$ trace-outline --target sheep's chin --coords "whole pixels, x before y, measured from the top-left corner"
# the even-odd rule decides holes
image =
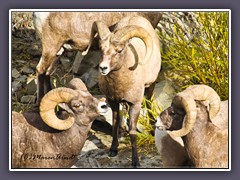
[[[106,76],[107,74],[101,72],[101,75]]]
[[[165,126],[162,122],[160,117],[156,117],[158,118],[155,120],[157,120],[155,124],[156,130],[165,131],[166,131],[166,127]]]
[[[108,75],[110,71],[100,71],[100,74],[104,76],[107,76]]]

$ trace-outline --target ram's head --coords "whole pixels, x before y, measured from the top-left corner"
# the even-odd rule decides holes
[[[42,100],[40,106],[40,114],[44,122],[49,126],[55,129],[60,130],[64,130],[68,129],[73,125],[75,121],[81,125],[88,125],[95,119],[93,118],[100,115],[104,115],[107,111],[107,105],[104,100],[100,100],[92,96],[88,91],[84,83],[78,78],[75,78],[70,81],[68,88],[64,87],[57,88],[52,90],[45,95]],[[64,102],[64,108],[68,113],[68,118],[64,120],[58,118],[56,114],[56,106]]]
[[[172,135],[176,136],[181,137],[179,136],[184,136],[190,132],[194,125],[197,118],[197,109],[195,100],[200,101],[208,101],[209,107],[209,114],[210,120],[214,118],[217,114],[219,112],[220,106],[220,99],[217,93],[210,87],[206,85],[194,85],[187,88],[187,89],[182,92],[178,93],[174,98],[172,102],[172,105],[162,112],[158,118],[157,117],[156,127],[159,129],[165,129],[170,130]]]
[[[118,70],[122,65],[123,61],[126,57],[125,58],[126,53],[125,52],[127,47],[131,48],[132,51],[135,57],[137,63],[135,64],[143,64],[148,61],[151,57],[153,50],[153,42],[152,38],[148,32],[148,31],[141,27],[136,25],[128,25],[122,28],[115,30],[112,33],[106,24],[100,21],[95,21],[93,24],[91,33],[91,37],[89,45],[87,49],[83,54],[87,53],[96,34],[97,33],[99,37],[99,41],[100,47],[102,51],[102,59],[100,63],[99,64],[99,70],[102,75],[106,75],[110,72],[114,70]],[[144,59],[139,62],[137,53],[133,46],[129,43],[128,42],[131,38],[135,38],[133,37],[139,38],[143,41],[146,47],[146,51]]]

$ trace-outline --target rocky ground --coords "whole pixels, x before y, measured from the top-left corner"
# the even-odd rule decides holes
[[[36,36],[34,28],[32,24],[31,13],[12,13],[12,35],[11,39],[12,49],[11,59],[12,73],[12,110],[14,111],[23,112],[36,107],[33,106],[36,99],[36,86],[35,79],[36,77],[35,70],[41,55],[41,44],[39,40]],[[111,111],[109,111],[108,116],[104,117],[106,121],[100,120],[96,120],[93,125],[78,161],[72,168],[131,168],[131,149],[130,142],[127,136],[120,141],[119,152],[117,157],[110,157],[107,155],[111,144]],[[68,81],[74,77],[80,77],[86,83],[92,94],[96,95],[100,94],[98,90],[97,79],[97,68],[99,57],[99,52],[91,52],[85,59],[95,59],[95,61],[85,60],[81,56],[81,54],[75,51],[65,53],[61,58],[52,76],[52,86],[54,87],[65,86]],[[144,168],[162,168],[160,157],[155,147],[154,143],[150,144],[146,143],[138,148],[141,167]],[[155,92],[155,101],[163,108],[167,107],[170,103],[175,91],[168,81],[162,81],[156,85]]]

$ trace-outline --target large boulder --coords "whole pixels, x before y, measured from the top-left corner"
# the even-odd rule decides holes
[[[173,86],[172,82],[166,80],[162,80],[164,81],[161,81],[155,85],[154,94],[154,100],[162,110],[165,109],[170,106],[173,98],[176,94],[176,90],[173,87]]]

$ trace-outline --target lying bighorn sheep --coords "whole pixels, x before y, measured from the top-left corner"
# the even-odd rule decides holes
[[[119,104],[122,103],[127,103],[129,106],[129,130],[132,146],[132,166],[135,167],[140,166],[137,152],[136,139],[136,126],[141,107],[141,103],[144,95],[145,88],[147,88],[148,97],[149,99],[152,95],[156,79],[160,70],[161,62],[161,58],[158,37],[154,29],[148,20],[140,16],[129,16],[120,20],[112,32],[111,32],[106,24],[100,21],[96,21],[93,25],[92,32],[92,38],[97,32],[100,39],[100,47],[102,51],[102,59],[99,65],[100,76],[99,77],[99,86],[101,91],[105,94],[113,112],[113,139],[110,151],[110,156],[116,156],[118,151],[118,132],[120,123]]]
[[[212,122],[219,112],[221,102],[219,96],[213,89],[208,86],[204,85],[193,85],[188,88],[184,91],[177,94],[172,101],[172,105],[161,113],[156,124],[157,128],[169,130],[171,135],[178,137],[182,137],[183,142],[190,161],[193,166],[199,168],[228,168],[228,128],[219,127]],[[166,150],[162,156],[166,156],[165,158],[166,162],[169,157],[170,161],[172,157],[168,155]],[[203,101],[209,100],[209,112]],[[221,116],[226,122],[228,114],[225,114],[225,117]],[[219,123],[216,121],[224,121],[221,119],[215,119],[215,124]],[[162,146],[157,149],[163,148]],[[221,122],[220,124],[225,124]],[[178,153],[177,151],[174,152]]]
[[[42,44],[42,56],[40,61],[36,68],[37,72],[37,77],[38,81],[37,86],[37,100],[40,104],[41,99],[45,93],[51,89],[50,78],[50,73],[52,72],[54,64],[57,60],[59,55],[63,52],[63,47],[68,48],[70,43],[70,47],[78,50],[82,51],[86,49],[89,43],[90,35],[91,28],[94,21],[99,20],[103,21],[108,27],[113,26],[122,18],[128,15],[137,14],[142,16],[148,18],[154,27],[156,27],[161,17],[161,13],[157,12],[34,12],[33,18],[36,30],[41,40]]]
[[[66,168],[74,165],[87,137],[89,131],[93,122],[96,117],[107,112],[107,107],[106,103],[95,98],[89,93],[83,82],[79,79],[72,79],[69,84],[69,88],[62,87],[49,91],[43,98],[40,105],[40,114],[37,112],[27,112],[23,114],[12,112],[12,168]],[[57,117],[54,111],[57,104],[65,102],[69,108],[68,113],[62,114],[61,119]]]

